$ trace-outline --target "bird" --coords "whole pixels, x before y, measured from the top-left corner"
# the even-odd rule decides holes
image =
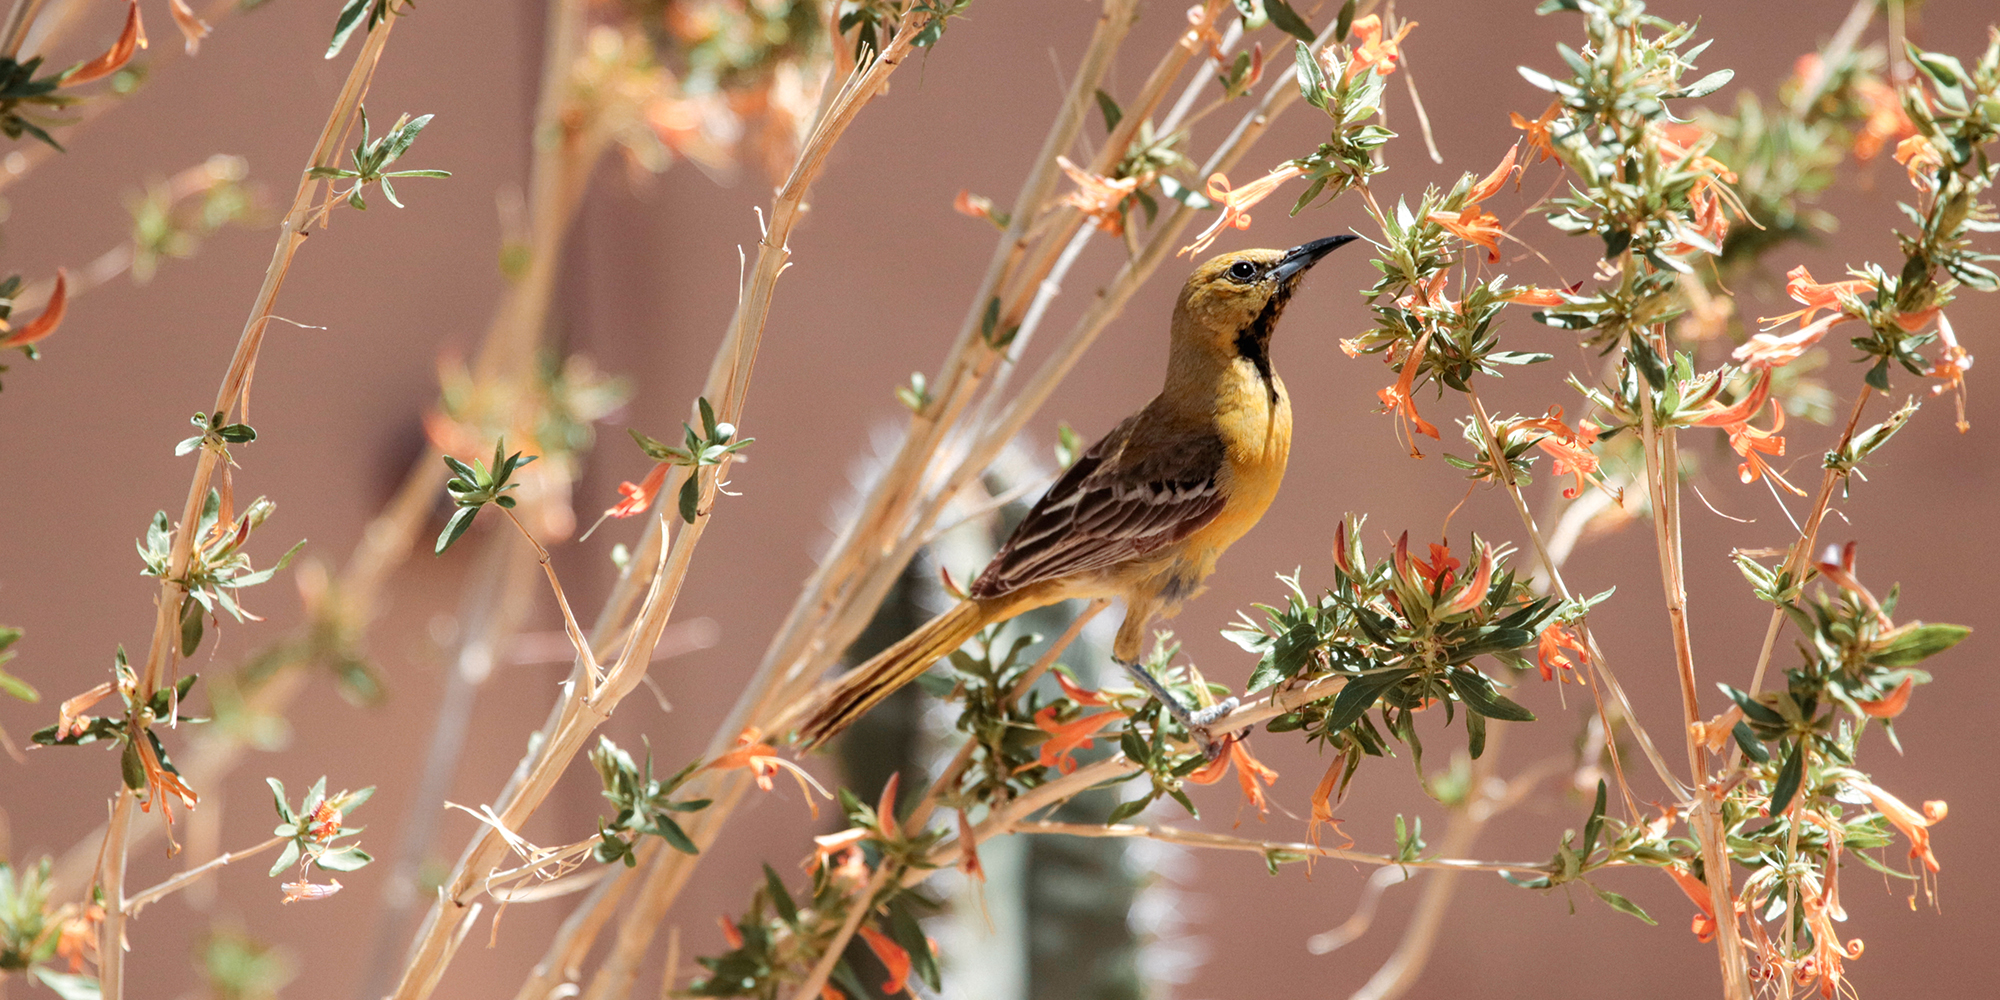
[[[1199,711],[1185,705],[1140,663],[1150,622],[1171,615],[1202,590],[1220,555],[1259,520],[1275,496],[1287,464],[1292,428],[1290,400],[1271,362],[1270,343],[1277,323],[1306,272],[1325,255],[1359,237],[1338,234],[1285,250],[1253,249],[1222,253],[1200,264],[1186,281],[1174,306],[1166,380],[1161,393],[1085,450],[1036,503],[956,605],[815,693],[798,736],[806,751],[816,749],[987,626],[1068,599],[1123,598],[1126,614],[1113,642],[1112,657],[1177,717],[1211,757],[1218,752],[1206,726],[1236,706],[1234,698]]]

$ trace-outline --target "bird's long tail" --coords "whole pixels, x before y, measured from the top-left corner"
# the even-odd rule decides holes
[[[801,740],[807,750],[815,749],[842,731],[892,693],[918,677],[934,663],[948,655],[991,622],[1006,616],[1006,609],[973,600],[964,600],[858,667],[852,669],[813,699],[820,703],[800,726]]]

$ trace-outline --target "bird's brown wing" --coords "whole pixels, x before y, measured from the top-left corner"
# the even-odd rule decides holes
[[[973,598],[997,597],[1037,583],[1116,565],[1181,540],[1213,520],[1225,505],[1218,481],[1226,460],[1224,443],[1213,432],[1139,441],[1132,432],[1141,419],[1135,414],[1086,451],[1040,499],[971,588]]]

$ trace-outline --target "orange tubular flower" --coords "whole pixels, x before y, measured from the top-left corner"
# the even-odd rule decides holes
[[[867,838],[869,831],[859,826],[835,833],[814,837],[814,853],[806,864],[808,871],[816,871],[836,857],[851,850],[856,850],[859,844]]]
[[[832,798],[831,794],[797,764],[778,755],[774,747],[762,741],[754,728],[747,728],[739,735],[736,747],[708,763],[704,769],[727,770],[746,767],[750,769],[759,788],[765,791],[774,789],[772,778],[781,768],[790,772],[799,785],[814,818],[818,817],[817,805],[813,797],[814,791],[827,798]]]
[[[1597,442],[1597,428],[1587,420],[1580,421],[1574,430],[1562,420],[1563,412],[1561,406],[1551,406],[1543,418],[1510,421],[1506,429],[1535,428],[1545,432],[1534,444],[1553,458],[1552,472],[1558,476],[1574,476],[1573,485],[1563,490],[1564,499],[1575,499],[1600,471],[1599,461],[1590,449]],[[1622,494],[1600,485],[1607,495],[1622,501]]]
[[[1123,233],[1122,203],[1138,188],[1140,178],[1132,177],[1112,179],[1094,174],[1077,166],[1065,157],[1058,156],[1057,163],[1078,187],[1064,198],[1064,203],[1081,211],[1093,220],[1101,231],[1115,235]]]
[[[726,943],[732,949],[741,949],[744,944],[744,939],[740,930],[726,915],[718,915],[717,920]]]
[[[1909,676],[1891,693],[1879,699],[1857,702],[1858,706],[1870,717],[1888,719],[1898,717],[1906,708],[1913,690],[1914,678]]]
[[[1233,763],[1246,801],[1257,808],[1261,818],[1268,815],[1268,802],[1262,787],[1274,785],[1279,774],[1252,756],[1245,741],[1231,737],[1228,742],[1227,752],[1188,776],[1186,780],[1196,784],[1213,784],[1220,780]]]
[[[1547,289],[1530,286],[1522,286],[1509,293],[1506,297],[1508,301],[1521,305],[1552,306],[1564,305],[1567,301],[1564,292],[1560,289]]]
[[[1450,554],[1447,544],[1429,543],[1429,562],[1408,557],[1408,535],[1406,531],[1399,539],[1396,554],[1396,562],[1399,567],[1414,566],[1418,578],[1424,581],[1426,588],[1438,593],[1450,587],[1455,580],[1455,571],[1461,566],[1461,562]]]
[[[1037,712],[1034,718],[1035,724],[1051,736],[1040,748],[1038,764],[1043,767],[1055,767],[1064,775],[1073,773],[1078,765],[1070,755],[1074,750],[1090,748],[1093,744],[1093,735],[1106,725],[1122,717],[1118,712],[1105,712],[1077,718],[1065,723],[1056,722],[1057,705],[1049,705]]]
[[[198,52],[200,42],[211,32],[209,26],[198,17],[186,0],[171,0],[170,13],[184,37],[186,55],[193,56]]]
[[[1382,76],[1393,74],[1400,60],[1400,43],[1418,23],[1413,21],[1405,21],[1392,36],[1384,37],[1382,21],[1379,15],[1371,14],[1352,21],[1350,37],[1358,40],[1345,73],[1345,78],[1350,79],[1366,68]]]
[[[1731,356],[1734,360],[1753,367],[1770,368],[1788,364],[1801,356],[1824,336],[1831,326],[1851,318],[1843,314],[1834,314],[1822,318],[1788,335],[1775,335],[1768,333],[1753,334],[1747,342],[1735,349]]]
[[[1498,217],[1484,211],[1479,204],[1498,192],[1511,174],[1515,172],[1519,145],[1510,147],[1496,168],[1471,188],[1464,206],[1455,216],[1448,212],[1432,212],[1426,217],[1428,221],[1439,225],[1466,241],[1488,248],[1490,262],[1499,261],[1498,239],[1505,234]]]
[[[1108,705],[1109,701],[1097,692],[1084,689],[1076,685],[1062,669],[1053,671],[1059,685],[1066,697],[1081,705],[1092,707],[1102,707]]]
[[[1899,142],[1893,155],[1894,160],[1905,166],[1911,184],[1921,192],[1933,191],[1935,178],[1943,163],[1942,158],[1935,145],[1923,136],[1913,134]]]
[[[986,881],[986,875],[979,857],[974,827],[965,811],[961,808],[957,813],[959,839],[962,849],[958,865],[963,874],[982,882]]]
[[[1892,140],[1912,134],[1915,130],[1903,108],[1901,99],[1892,87],[1878,79],[1865,79],[1856,84],[1855,93],[1865,107],[1867,115],[1855,139],[1854,152],[1857,159],[1866,161],[1873,158]]]
[[[1910,858],[1922,860],[1927,871],[1934,873],[1940,870],[1940,865],[1931,849],[1928,827],[1947,817],[1948,805],[1941,800],[1926,801],[1921,812],[1912,808],[1892,794],[1869,782],[1859,779],[1849,779],[1849,787],[1867,796],[1875,809],[1900,830],[1911,842]]]
[[[97,947],[98,929],[105,915],[102,905],[93,904],[80,914],[70,917],[62,922],[56,949],[57,956],[68,961],[70,974],[81,974],[86,960],[97,962]]]
[[[1677,865],[1667,865],[1662,869],[1671,876],[1684,893],[1700,910],[1693,919],[1691,929],[1699,942],[1706,943],[1712,939],[1717,928],[1713,903],[1707,884],[1697,878],[1689,871]]]
[[[1479,565],[1472,580],[1450,601],[1439,610],[1446,614],[1459,614],[1468,612],[1480,606],[1486,599],[1494,569],[1494,558],[1491,546],[1481,546]]]
[[[27,347],[54,333],[65,317],[67,306],[67,279],[66,269],[58,268],[56,282],[49,299],[41,314],[28,323],[4,338],[0,338],[0,349],[16,347]],[[4,321],[0,319],[0,330],[8,329]]]
[[[1207,197],[1223,206],[1223,214],[1196,237],[1193,243],[1181,249],[1175,256],[1198,254],[1207,249],[1226,228],[1247,229],[1252,221],[1248,210],[1268,197],[1284,182],[1303,175],[1304,169],[1295,163],[1287,163],[1268,174],[1239,188],[1233,188],[1225,174],[1218,172],[1211,175],[1207,182]]]
[[[335,878],[327,884],[319,884],[308,882],[285,883],[280,886],[283,892],[281,902],[285,904],[304,901],[309,902],[325,899],[339,892],[343,887]]]
[[[1589,657],[1583,641],[1573,627],[1552,621],[1540,634],[1538,641],[1538,662],[1543,681],[1553,680],[1560,672],[1573,672],[1580,661],[1587,664]],[[1577,654],[1575,661],[1564,653],[1565,649]],[[1561,673],[1566,682],[1574,673]]]
[[[884,994],[893,996],[905,991],[912,966],[912,961],[908,951],[885,935],[870,926],[864,924],[858,928],[859,936],[889,972],[889,979],[882,984],[881,989]]]
[[[1428,344],[1428,332],[1416,344],[1402,365],[1398,381],[1393,385],[1378,391],[1378,397],[1384,405],[1384,412],[1394,413],[1401,419],[1408,421],[1413,433],[1420,433],[1440,441],[1439,432],[1435,426],[1422,418],[1417,412],[1411,395],[1415,378],[1421,368],[1425,350]],[[1422,453],[1416,448],[1412,437],[1411,448],[1412,457],[1422,458]]]
[[[1340,849],[1344,850],[1353,846],[1354,840],[1340,830],[1340,821],[1334,817],[1333,810],[1344,796],[1336,797],[1336,793],[1339,789],[1339,779],[1345,767],[1346,759],[1343,755],[1334,760],[1313,793],[1311,800],[1312,810],[1309,822],[1308,839],[1315,847],[1319,846],[1319,828],[1323,825],[1330,826],[1335,834],[1342,836],[1347,841]],[[1312,859],[1308,857],[1308,872]]]
[[[1539,118],[1530,121],[1518,113],[1510,113],[1510,120],[1514,128],[1525,132],[1529,148],[1539,154],[1537,162],[1544,162],[1556,155],[1549,127],[1555,122],[1561,108],[1560,100],[1552,102]]]
[[[105,53],[75,68],[62,78],[60,86],[72,86],[92,82],[115,73],[129,62],[137,50],[148,47],[137,0],[129,0],[126,22],[119,36]]]
[[[1505,234],[1498,217],[1485,211],[1476,204],[1469,204],[1455,216],[1445,212],[1434,212],[1427,216],[1428,220],[1441,226],[1467,242],[1487,248],[1489,263],[1499,261],[1498,239]]]
[[[1711,402],[1706,412],[1693,422],[1695,426],[1721,427],[1746,422],[1759,412],[1767,401],[1771,377],[1770,369],[1763,369],[1750,390],[1735,403],[1725,407],[1718,402]]]
[[[1786,293],[1806,308],[1774,317],[1762,317],[1761,322],[1775,324],[1798,318],[1802,327],[1813,324],[1820,310],[1827,309],[1844,312],[1841,296],[1857,297],[1872,290],[1875,286],[1869,279],[1854,279],[1824,283],[1815,282],[1806,266],[1800,265],[1787,272]]]
[[[957,213],[971,217],[995,221],[993,214],[993,204],[990,198],[972,195],[969,189],[962,189],[954,199],[953,208]]]
[[[1745,461],[1739,465],[1739,478],[1742,483],[1747,484],[1765,477],[1797,496],[1806,496],[1805,491],[1791,484],[1760,456],[1767,454],[1776,457],[1784,456],[1785,441],[1780,434],[1784,425],[1784,412],[1781,406],[1773,406],[1774,424],[1770,432],[1753,428],[1747,422],[1731,424],[1726,427],[1731,447]]]
[[[643,513],[651,506],[664,481],[671,464],[667,462],[660,462],[637,484],[621,482],[618,488],[622,499],[605,512],[605,517],[624,518]]]

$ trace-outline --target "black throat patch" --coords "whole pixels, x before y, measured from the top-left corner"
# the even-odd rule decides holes
[[[1292,293],[1291,282],[1285,282],[1273,292],[1256,318],[1236,334],[1235,345],[1238,354],[1253,364],[1267,388],[1270,400],[1274,406],[1279,398],[1269,353],[1270,340],[1276,325]]]

